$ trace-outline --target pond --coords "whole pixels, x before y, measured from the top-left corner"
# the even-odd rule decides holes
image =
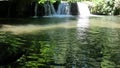
[[[45,17],[39,18],[33,19],[35,18],[19,19],[0,19],[1,24],[0,29],[0,33],[1,43],[5,43],[5,45],[0,44],[0,62],[1,68],[7,67],[10,68],[61,68],[120,68],[120,21],[120,17],[118,16],[93,16],[86,18],[79,17],[75,16],[76,17]],[[18,58],[16,58],[12,57],[14,56]],[[14,60],[9,60],[12,59]]]

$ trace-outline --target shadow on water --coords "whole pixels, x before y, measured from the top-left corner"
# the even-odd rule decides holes
[[[68,19],[74,19],[74,18],[69,16],[67,17],[63,17],[65,16],[60,17],[54,16],[56,17],[53,16],[51,17],[45,17],[31,18],[23,18],[25,19],[21,18],[10,18],[6,19],[2,18],[4,19],[1,18],[0,20],[0,24],[4,24],[15,25],[21,25],[32,24],[36,24],[39,25],[37,24],[41,25],[52,24],[63,22],[67,21],[65,20]]]
[[[99,26],[96,26],[97,22],[95,17],[95,22],[93,26],[91,23],[93,23],[93,20],[85,19],[72,19],[78,21],[72,21],[72,24],[73,22],[75,26],[72,28],[62,28],[64,27],[51,29],[44,30],[41,32],[35,32],[27,34],[23,34],[16,36],[11,35],[9,36],[2,34],[0,34],[4,36],[0,36],[1,39],[5,40],[11,45],[7,45],[10,46],[12,45],[11,49],[9,50],[10,47],[5,47],[7,52],[4,52],[3,48],[1,49],[1,53],[0,57],[4,54],[5,57],[12,49],[12,53],[9,53],[12,55],[18,51],[20,47],[20,50],[24,51],[21,57],[15,61],[10,61],[12,62],[7,63],[7,65],[2,65],[1,68],[5,68],[3,67],[10,68],[53,68],[119,68],[120,66],[120,59],[119,61],[120,55],[120,28],[115,28],[116,26],[109,28],[111,27],[100,27],[103,25],[99,24]],[[67,21],[69,20],[63,22],[68,23],[66,26],[69,26],[71,20]],[[19,42],[22,42],[22,45],[17,41],[22,40]],[[1,37],[5,36],[7,38],[1,38]],[[104,22],[100,20],[99,23]],[[0,42],[6,42],[4,41],[0,40],[2,41]],[[18,47],[16,48],[14,50],[14,47]],[[14,46],[17,45],[18,45],[19,43],[19,46]],[[83,23],[85,24],[80,24]],[[12,40],[14,41],[9,41]]]

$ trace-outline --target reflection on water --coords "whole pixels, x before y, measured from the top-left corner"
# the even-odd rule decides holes
[[[81,49],[81,46],[87,45],[87,43],[86,36],[87,38],[86,34],[89,27],[89,18],[81,18],[83,19],[79,18],[78,17],[77,27],[76,32],[77,30],[77,37],[76,35],[77,42],[79,42],[76,47],[77,49],[78,50],[74,49],[76,50],[76,54],[74,54],[75,59],[74,59],[72,67],[75,68],[79,67],[84,68],[88,68],[87,59],[88,61],[87,56],[85,53],[86,53],[86,49]],[[82,43],[81,44],[81,42],[82,42]],[[79,54],[78,55],[78,53],[79,53]],[[85,54],[82,54],[83,53]]]
[[[77,27],[84,28],[88,28],[89,24],[89,19],[87,18],[82,18],[84,19],[79,18],[77,23]]]
[[[49,24],[46,22],[53,22],[57,22],[56,20],[54,21],[51,19],[46,19],[49,21],[41,21],[48,24],[46,24],[43,25],[39,24],[36,25],[34,24],[29,25],[29,24],[23,26],[22,25],[13,25],[5,26],[4,23],[1,29],[2,31],[6,31],[6,28],[10,30],[9,31],[13,32],[12,29],[16,28],[16,29],[16,33],[18,29],[17,28],[19,28],[20,30],[25,29],[26,31],[24,32],[21,32],[19,36],[23,38],[22,39],[24,38],[26,47],[22,47],[22,49],[25,49],[25,53],[24,54],[21,58],[16,61],[16,63],[10,64],[7,66],[13,68],[13,67],[20,68],[25,67],[32,68],[120,68],[120,59],[119,61],[120,55],[120,28],[113,25],[119,25],[119,17],[113,17],[112,19],[108,19],[112,17],[91,17],[89,19],[87,18],[70,18],[66,20],[63,22],[62,20],[62,22]],[[24,33],[29,29],[32,31],[28,33]],[[16,66],[12,64],[17,64]],[[22,28],[20,27],[25,27],[23,28],[21,29]],[[33,27],[34,25],[34,29]]]
[[[83,38],[86,32],[86,31],[89,27],[89,18],[82,18],[84,19],[78,18],[77,25],[77,30],[78,38]]]

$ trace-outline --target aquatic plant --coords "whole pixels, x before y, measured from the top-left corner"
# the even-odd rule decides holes
[[[18,60],[23,54],[24,50],[23,46],[24,48],[24,41],[22,40],[21,39],[19,36],[12,35],[11,33],[7,32],[0,32],[0,65],[6,65],[11,63],[16,62],[17,58]]]

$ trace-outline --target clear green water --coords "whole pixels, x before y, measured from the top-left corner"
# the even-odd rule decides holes
[[[24,42],[24,46],[20,47],[20,44],[19,47],[21,50],[25,50],[25,53],[19,58],[21,59],[17,59],[16,62],[12,63],[6,66],[13,68],[13,67],[20,68],[65,68],[120,68],[120,22],[120,17],[118,16],[93,16],[95,17],[85,18],[74,17],[56,18],[47,18],[27,19],[16,19],[0,20],[5,23],[7,24],[2,24],[1,28],[0,29],[3,32],[10,32],[13,34],[11,35],[16,35],[22,37],[21,41],[22,40],[26,40]],[[9,24],[9,23],[13,23],[14,24]],[[3,67],[4,67],[4,65],[0,66]],[[0,57],[0,59],[2,58],[4,57]],[[9,43],[12,44],[13,42]]]

